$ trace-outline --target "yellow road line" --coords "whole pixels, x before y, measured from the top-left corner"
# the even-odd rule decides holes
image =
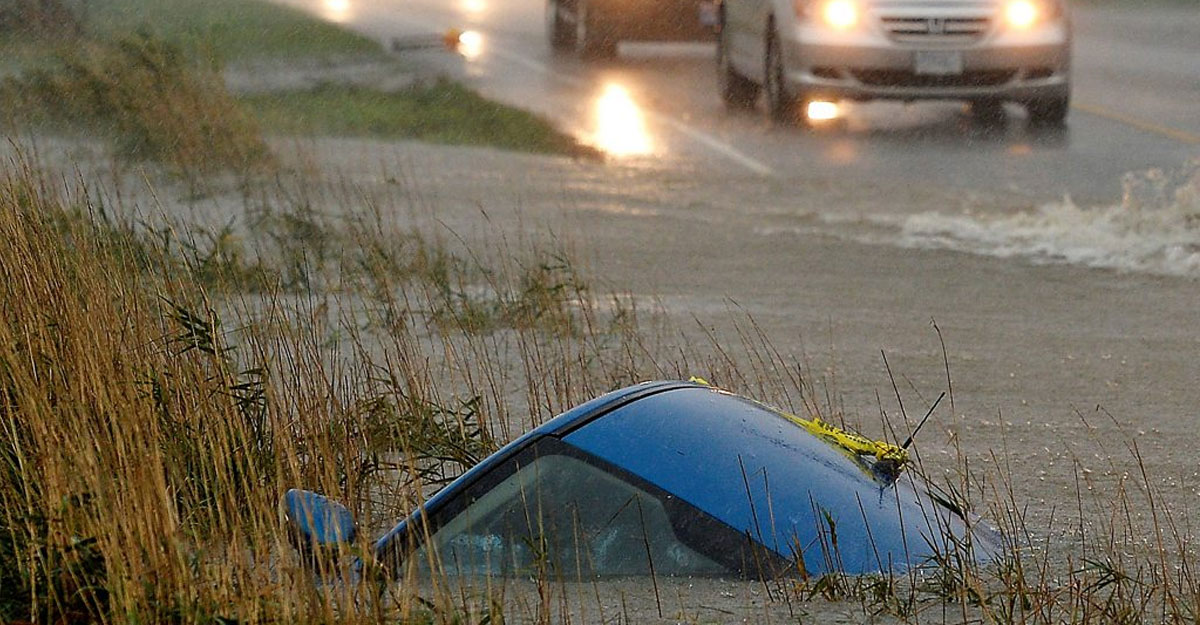
[[[1072,104],[1072,108],[1127,125],[1146,132],[1166,137],[1190,145],[1200,145],[1200,135],[1161,125],[1118,112],[1089,104],[1076,102]]]

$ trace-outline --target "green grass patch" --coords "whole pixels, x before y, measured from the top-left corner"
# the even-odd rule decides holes
[[[260,0],[106,0],[88,3],[83,20],[91,34],[106,38],[117,37],[132,30],[144,29],[163,39],[190,49],[210,52],[224,62],[272,59],[284,59],[385,54],[377,42],[330,23],[319,20],[299,10]]]
[[[244,96],[241,100],[252,111],[264,132],[275,134],[353,136],[419,140],[446,144],[492,146],[516,151],[576,155],[594,155],[593,150],[582,145],[539,116],[487,100],[464,86],[446,80],[391,93],[361,87],[326,85],[310,90]]]

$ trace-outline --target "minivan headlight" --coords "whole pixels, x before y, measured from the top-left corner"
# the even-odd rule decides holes
[[[794,0],[795,11],[798,16],[815,21],[827,27],[837,30],[848,30],[856,26],[860,20],[860,10],[857,0]]]
[[[859,19],[859,10],[854,0],[825,0],[820,9],[820,16],[826,25],[838,30],[846,30],[855,26]]]
[[[1008,27],[1018,30],[1026,30],[1051,19],[1058,15],[1058,4],[1051,0],[1009,0],[1004,4],[1003,13],[1004,21]]]

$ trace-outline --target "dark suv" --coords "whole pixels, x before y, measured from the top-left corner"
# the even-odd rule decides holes
[[[661,41],[712,40],[716,18],[716,0],[547,0],[547,30],[551,46],[557,51],[577,50],[585,56],[599,58],[615,56],[618,42],[625,40]]]

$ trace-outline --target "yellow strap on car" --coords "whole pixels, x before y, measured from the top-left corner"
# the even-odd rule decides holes
[[[846,431],[823,421],[819,418],[807,420],[791,414],[780,412],[787,419],[818,437],[857,456],[872,456],[879,461],[890,461],[898,471],[909,460],[907,450],[899,446],[883,441],[872,440],[856,433]],[[689,382],[706,386],[713,386],[706,379],[696,376],[690,376]]]
[[[908,452],[899,446],[882,441],[873,440],[853,432],[849,432],[825,422],[818,418],[806,420],[796,416],[784,413],[789,420],[813,434],[859,456],[872,456],[878,460],[887,460],[893,462],[899,467],[908,461]]]

